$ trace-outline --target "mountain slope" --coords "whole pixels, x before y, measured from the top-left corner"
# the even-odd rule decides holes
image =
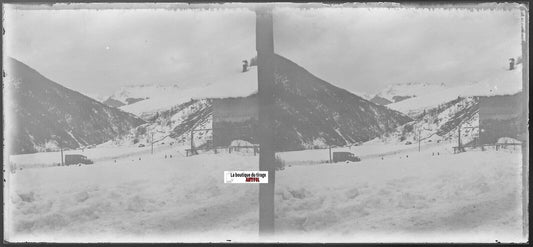
[[[275,126],[275,145],[276,151],[298,150],[333,145],[339,146],[367,141],[388,132],[393,132],[398,127],[413,120],[403,114],[371,102],[316,77],[302,67],[283,57],[276,55],[276,62],[274,96],[276,100],[273,111],[273,119]],[[190,129],[209,129],[213,127],[213,104],[217,102],[213,97],[206,97],[202,99],[193,99],[183,103],[174,105],[170,110],[168,105],[167,110],[157,111],[145,117],[150,123],[138,128],[135,138],[141,140],[150,140],[149,133],[153,133],[156,141],[166,142],[190,143]],[[242,78],[235,85],[253,84],[257,85],[257,73],[251,71],[239,74]],[[207,140],[212,140],[212,131],[202,131],[194,133],[195,145],[199,146]],[[146,100],[125,107],[132,108],[139,104],[146,104],[150,102]],[[193,95],[199,97],[210,95],[205,93]],[[245,93],[241,88],[235,88],[236,92]],[[216,98],[224,98],[234,96],[235,92],[223,97]],[[257,97],[256,93],[246,97]],[[246,94],[254,91],[247,89]],[[217,96],[226,95],[217,92]],[[241,138],[234,135],[233,139]],[[238,105],[234,109],[241,109]],[[255,136],[250,140],[257,140]],[[192,94],[189,98],[194,98]],[[169,138],[174,140],[164,140]],[[239,123],[235,124],[242,127]]]
[[[369,100],[372,101],[370,102],[380,105],[387,105],[392,103],[393,102],[389,100],[376,95],[377,96],[375,96]]]
[[[447,141],[458,144],[459,127],[460,129],[462,143],[467,145],[475,143],[479,140],[480,130],[480,108],[503,112],[503,114],[512,114],[512,105],[519,104],[515,102],[497,103],[501,106],[486,106],[487,102],[482,103],[482,99],[495,98],[490,96],[515,95],[522,91],[522,64],[518,64],[515,69],[511,70],[502,68],[494,71],[485,78],[476,82],[450,87],[413,98],[387,105],[387,107],[401,111],[412,117],[414,121],[406,124],[398,129],[396,133],[382,136],[382,140],[386,142],[394,142],[413,143],[418,142],[418,134],[423,142]],[[520,133],[516,124],[519,120],[511,118],[503,121],[509,121],[504,124],[498,123],[501,129],[497,131],[492,130],[497,136],[512,137],[516,133]],[[485,130],[488,128],[485,122]]]
[[[189,101],[193,99],[222,98],[227,97],[245,97],[257,92],[257,72],[256,67],[249,67],[249,71],[245,72],[235,71],[235,73],[229,72],[215,79],[215,81],[188,87],[166,86],[147,86],[148,91],[134,90],[135,88],[128,88],[124,91],[119,91],[117,95],[125,92],[129,93],[127,97],[147,97],[149,98],[138,102],[121,106],[120,109],[132,113],[145,119],[150,118],[155,112],[167,110],[169,108]]]
[[[375,99],[384,99],[392,103],[396,103],[407,99],[417,97],[439,91],[446,88],[446,86],[444,83],[438,84],[424,83],[412,82],[410,83],[401,83],[390,85],[386,88],[375,95]],[[384,100],[383,103],[387,103]]]
[[[119,107],[136,103],[143,100],[148,100],[146,99],[161,97],[161,95],[173,95],[177,94],[182,90],[177,84],[169,85],[158,85],[145,84],[141,85],[134,85],[126,86],[121,88],[103,102],[110,106],[115,107]]]
[[[471,142],[478,138],[479,134],[479,106],[479,97],[459,97],[455,99],[432,108],[425,109],[417,115],[413,116],[414,120],[398,128],[396,132],[383,135],[380,140],[386,143],[393,143],[416,144],[420,137],[421,142],[433,142],[448,141],[452,143],[457,143],[458,137],[458,129],[461,128],[461,139],[463,144]]]
[[[128,133],[132,128],[144,123],[144,121],[133,115],[114,108],[109,107],[80,93],[64,87],[48,79],[32,68],[12,58],[7,58],[5,87],[7,95],[11,99],[5,110],[7,119],[6,123],[9,128],[6,132],[9,136],[11,153],[29,153],[38,151],[55,150],[59,148],[76,148],[94,144],[98,144]]]
[[[279,150],[293,150],[328,145],[345,145],[351,143],[367,141],[386,132],[392,131],[397,127],[412,120],[410,118],[398,112],[373,103],[325,81],[315,76],[297,64],[279,55],[276,58],[276,72],[275,91],[276,103],[274,112],[276,135],[275,143]]]
[[[118,100],[114,99],[110,97],[111,98],[109,98],[102,102],[103,103],[107,105],[108,106],[117,108],[122,106],[126,105],[126,104]]]
[[[425,109],[430,109],[460,97],[490,96],[497,95],[512,95],[522,91],[522,64],[518,64],[514,70],[510,70],[502,68],[493,72],[493,74],[473,83],[466,83],[461,85],[450,87],[446,87],[441,90],[434,91],[426,94],[404,100],[400,102],[394,103],[387,105],[390,108],[412,116],[419,114]]]

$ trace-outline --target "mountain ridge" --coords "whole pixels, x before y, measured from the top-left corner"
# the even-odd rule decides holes
[[[393,132],[398,127],[413,120],[401,113],[373,103],[345,89],[336,86],[315,76],[304,68],[284,57],[277,55],[276,60],[274,90],[275,104],[273,108],[273,116],[275,132],[274,139],[276,151],[290,151],[330,146],[340,146],[363,142],[379,136],[385,132]],[[180,143],[190,142],[190,130],[201,123],[203,129],[212,129],[216,123],[225,128],[233,128],[254,127],[254,122],[238,123],[230,123],[234,120],[213,123],[213,114],[218,114],[213,108],[219,98],[207,98],[201,101],[191,99],[189,102],[174,106],[169,110],[159,111],[149,119],[153,124],[141,128],[136,138],[144,140],[149,140],[146,129],[156,133],[156,139],[172,138]],[[252,143],[258,139],[254,134],[247,136],[233,136],[230,132],[216,134],[223,135],[223,140],[230,140],[223,145],[230,145],[231,140],[241,139]],[[257,93],[243,97],[225,97],[225,101],[234,99],[238,102],[249,102],[236,104],[235,109],[247,108],[252,100],[239,100],[247,98],[257,97]],[[206,142],[206,135],[213,135],[208,130],[202,140],[196,138],[201,132],[196,133],[194,143],[199,145]],[[171,139],[164,142],[172,142]],[[231,108],[225,110],[230,112]]]
[[[280,55],[276,55],[276,75],[275,92],[277,111],[275,119],[277,130],[277,144],[284,150],[292,150],[296,148],[312,148],[316,146],[333,145],[340,146],[367,141],[388,131],[392,131],[397,127],[412,120],[401,113],[371,102],[347,90],[334,85],[317,77],[306,69],[292,61]],[[300,143],[294,143],[296,139]]]
[[[134,115],[108,106],[81,93],[63,86],[47,78],[36,70],[14,58],[8,57],[6,61],[6,81],[5,88],[12,100],[8,105],[6,111],[10,113],[10,121],[5,121],[10,127],[9,137],[12,142],[10,153],[30,153],[39,151],[56,150],[60,148],[75,148],[102,143],[106,141],[128,133],[134,127],[145,122]]]

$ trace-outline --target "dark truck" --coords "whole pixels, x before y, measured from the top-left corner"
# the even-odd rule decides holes
[[[65,158],[65,165],[82,164],[93,164],[93,161],[89,159],[85,156],[80,154],[66,154],[64,158]]]
[[[361,159],[350,152],[333,152],[333,163],[340,162],[345,162],[343,161],[349,162],[349,161],[353,162],[357,162],[361,161]]]

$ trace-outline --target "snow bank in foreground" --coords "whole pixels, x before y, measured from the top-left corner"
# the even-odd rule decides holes
[[[81,238],[104,241],[108,238],[125,240],[158,235],[174,236],[183,239],[190,233],[198,233],[211,229],[231,229],[236,226],[243,227],[239,222],[254,218],[248,227],[250,231],[257,232],[257,185],[247,185],[223,184],[223,170],[253,170],[257,165],[257,156],[226,155],[220,158],[211,153],[188,158],[182,157],[176,152],[141,156],[140,160],[135,157],[86,166],[55,167],[23,170],[11,175],[10,184],[9,208],[13,210],[10,219],[12,229],[17,233],[10,240],[33,240],[60,241]],[[164,154],[174,156],[166,159]],[[234,220],[224,221],[230,217]]]
[[[357,163],[290,167],[277,178],[277,183],[284,186],[277,190],[277,203],[278,230],[295,234],[315,235],[335,241],[349,240],[362,241],[374,237],[373,241],[474,241],[508,241],[521,239],[521,189],[520,154],[513,153],[482,152],[478,151],[455,155],[451,154],[433,156],[429,153],[424,154],[410,153],[402,158],[379,160]]]
[[[419,152],[408,152],[385,158],[368,158],[356,163],[320,164],[312,166],[291,166],[276,174],[276,223],[278,234],[275,239],[258,239],[258,184],[223,184],[223,170],[257,170],[258,156],[236,154],[203,154],[191,157],[183,157],[177,152],[163,151],[153,155],[102,162],[89,166],[56,167],[18,171],[8,176],[6,202],[8,229],[13,229],[6,234],[8,241],[145,241],[149,242],[218,241],[318,241],[322,242],[379,241],[422,241],[426,242],[443,241],[522,241],[521,174],[521,155],[519,150],[507,149],[468,152],[455,155],[444,152],[443,147],[435,147]],[[165,158],[164,154],[172,154],[174,158]],[[382,151],[388,147],[382,144]]]

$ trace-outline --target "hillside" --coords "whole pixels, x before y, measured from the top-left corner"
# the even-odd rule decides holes
[[[348,144],[367,141],[384,133],[392,131],[397,127],[412,120],[410,118],[398,112],[370,102],[341,88],[335,86],[315,76],[297,64],[281,56],[277,56],[275,92],[276,101],[275,110],[276,146],[281,150],[291,150],[329,145],[336,145],[340,146]]]
[[[277,55],[276,68],[274,120],[276,132],[275,139],[275,145],[278,150],[297,150],[334,145],[340,146],[348,144],[367,141],[388,132],[392,132],[399,126],[411,121],[409,117],[388,108],[374,104],[360,97],[316,77],[303,68],[283,57]],[[212,98],[205,99],[193,99],[181,104],[177,104],[170,109],[158,111],[144,117],[151,122],[140,129],[135,137],[144,140],[150,140],[146,133],[155,132],[155,141],[171,138],[180,142],[190,142],[190,129],[194,126],[204,128],[212,128]],[[212,131],[195,133],[195,143],[199,145],[212,137]],[[257,83],[257,73],[253,70],[245,73],[239,73],[243,78],[255,77],[255,79],[245,83]],[[138,104],[149,103],[145,100],[129,106],[133,108]],[[245,80],[241,78],[237,83],[244,84]],[[237,92],[245,92],[240,89],[236,89]],[[255,94],[247,97],[257,97]],[[198,139],[203,135],[203,140]]]
[[[393,102],[389,100],[376,95],[377,96],[372,97],[370,100],[370,102],[374,103],[378,105],[387,105],[392,103]]]
[[[478,81],[473,82],[451,87],[447,87],[442,89],[413,98],[407,99],[400,102],[394,103],[387,105],[390,108],[402,112],[411,116],[421,113],[425,109],[430,109],[436,107],[441,104],[451,101],[459,97],[491,96],[496,95],[511,95],[522,91],[522,64],[518,64],[515,70],[510,70],[502,68],[500,70],[494,71],[494,74]]]
[[[444,83],[438,84],[412,82],[410,83],[401,83],[390,85],[375,95],[373,99],[376,103],[383,103],[382,105],[399,102],[411,98],[418,97],[424,95],[433,93],[448,87]]]
[[[126,97],[140,98],[144,97],[146,99],[131,104],[127,104],[120,107],[124,111],[132,113],[145,119],[151,118],[156,111],[164,111],[172,107],[189,101],[192,99],[200,99],[230,97],[245,97],[257,92],[257,73],[256,67],[250,67],[248,72],[232,71],[219,77],[214,81],[187,87],[171,86],[144,86],[148,90],[144,91],[141,87],[134,87],[126,88],[116,93],[118,99],[122,100]],[[123,95],[122,99],[117,95]]]
[[[155,98],[168,95],[173,95],[179,93],[180,90],[183,90],[177,84],[169,85],[141,84],[143,85],[136,85],[124,86],[114,93],[103,102],[108,105],[114,107],[119,107],[133,104],[146,99]]]
[[[51,150],[56,150],[60,147],[65,149],[82,147],[101,143],[129,133],[132,128],[144,123],[144,121],[133,115],[108,106],[73,90],[64,87],[48,79],[35,70],[13,58],[7,58],[6,68],[5,95],[12,100],[6,102],[6,133],[10,133],[7,140],[11,140],[10,153],[28,153]]]
[[[504,69],[496,70],[493,74],[486,78],[476,82],[450,87],[446,87],[441,90],[387,105],[389,107],[407,114],[415,120],[401,127],[394,134],[387,134],[381,137],[381,141],[386,142],[400,142],[406,144],[414,144],[418,142],[419,134],[422,142],[433,142],[448,141],[457,146],[460,127],[461,131],[461,140],[462,144],[475,144],[479,137],[480,115],[480,99],[486,96],[507,95],[513,95],[522,91],[522,64],[518,64],[514,70]],[[505,129],[499,132],[505,132],[514,126],[507,124]]]
[[[426,109],[418,115],[414,117],[414,121],[408,123],[401,127],[394,133],[385,135],[381,138],[383,142],[392,143],[417,144],[419,139],[424,143],[431,142],[436,142],[447,141],[456,144],[458,137],[458,129],[461,128],[461,137],[463,145],[478,138],[480,132],[477,128],[479,125],[479,97],[459,97],[451,101],[439,105],[433,108]]]

